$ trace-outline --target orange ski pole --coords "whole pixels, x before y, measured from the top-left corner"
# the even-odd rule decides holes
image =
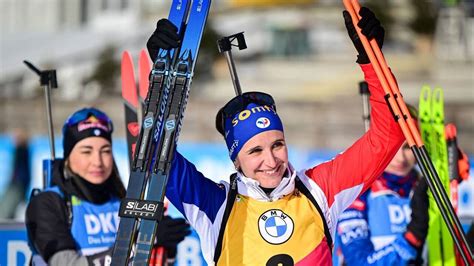
[[[459,221],[454,211],[444,190],[441,190],[442,186],[436,171],[427,153],[422,140],[414,122],[404,102],[397,85],[386,63],[382,53],[375,40],[368,41],[361,31],[357,24],[360,18],[358,14],[360,6],[357,0],[343,0],[344,6],[351,16],[352,20],[366,52],[370,60],[386,94],[385,97],[394,115],[395,119],[399,124],[404,135],[415,156],[420,163],[420,167],[423,173],[427,177],[428,184],[433,193],[435,200],[441,211],[442,216],[445,221],[458,249],[462,251],[461,254],[465,263],[472,262],[472,254],[468,246]],[[456,228],[453,228],[452,220]],[[463,248],[459,241],[463,242]]]

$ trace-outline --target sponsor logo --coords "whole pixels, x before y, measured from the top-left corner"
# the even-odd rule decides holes
[[[361,212],[359,211],[350,210],[346,210],[340,215],[339,220],[341,221],[346,219],[357,218],[363,218],[363,216]]]
[[[197,12],[201,12],[203,4],[203,0],[199,0],[199,2],[197,8]]]
[[[339,224],[338,227],[338,232],[341,237],[342,244],[346,244],[350,243],[355,240],[368,237],[369,233],[366,221],[362,219],[358,219],[354,221],[347,221]]]
[[[391,204],[389,205],[388,206],[389,218],[391,222],[391,223],[396,224],[408,223],[410,220],[411,214],[411,210],[409,206],[407,205],[397,205]]]
[[[256,124],[257,127],[263,129],[264,129],[270,126],[270,121],[269,119],[265,117],[260,117],[262,118],[257,119]]]
[[[392,246],[390,246],[388,247],[375,252],[374,254],[368,256],[367,258],[367,262],[370,264],[372,264],[376,262],[383,257],[390,253],[394,251],[394,247]]]
[[[129,133],[133,136],[135,137],[138,136],[140,130],[139,126],[137,122],[134,122],[127,124],[127,128]]]
[[[152,127],[153,123],[153,117],[150,116],[146,118],[143,122],[144,128],[147,129],[151,127]]]
[[[282,211],[278,209],[272,209],[267,211],[260,216],[258,220],[258,226],[259,232],[263,239],[269,243],[277,245],[284,243],[291,237],[294,230],[294,223],[291,217]]]
[[[233,144],[232,145],[229,149],[229,154],[232,155],[234,151],[238,146],[239,144],[239,140],[234,140]]]
[[[170,87],[165,84],[171,84],[172,80],[171,74],[170,76],[169,74],[167,78],[169,83],[165,83],[163,93],[163,97],[161,102],[160,103],[160,108],[158,118],[156,124],[156,128],[154,132],[154,139],[156,143],[160,134],[160,131],[164,117],[165,113],[166,106],[167,104],[170,91]]]
[[[101,133],[99,129],[95,129],[93,132],[94,135],[96,136],[100,136]]]
[[[117,230],[118,221],[117,218],[117,212],[109,212],[105,213],[93,214],[88,214],[84,215],[84,221],[86,229],[88,235],[95,235],[101,233],[106,234],[111,233],[115,233]]]
[[[152,220],[157,220],[158,218],[159,211],[163,205],[162,203],[154,201],[139,200],[129,199],[124,199],[121,203],[120,209],[119,216],[123,217],[142,218]]]
[[[410,205],[398,205],[391,204],[387,206],[389,207],[388,208],[390,223],[390,230],[394,233],[400,233],[405,231],[406,229],[406,225],[410,222],[411,218],[411,210],[409,206]]]
[[[105,132],[109,132],[110,130],[108,126],[103,124],[103,122],[102,122],[95,117],[94,116],[90,116],[87,120],[83,121],[78,124],[78,130],[79,132],[92,128],[98,128],[104,130]]]
[[[166,120],[165,127],[167,131],[170,131],[174,129],[176,124],[174,119],[172,119],[167,121]]]
[[[274,110],[270,107],[265,105],[266,106],[258,106],[254,107],[249,110],[245,110],[241,111],[237,117],[232,120],[232,123],[234,127],[240,122],[238,121],[243,121],[249,118],[252,114],[264,112],[272,112],[276,114],[276,111]]]

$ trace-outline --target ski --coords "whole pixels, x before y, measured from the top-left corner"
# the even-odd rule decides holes
[[[130,165],[133,159],[133,154],[135,149],[135,145],[139,132],[139,127],[137,118],[137,114],[136,110],[138,106],[138,100],[134,70],[133,62],[131,54],[127,50],[122,53],[121,70],[122,98],[123,98],[125,114],[126,136],[127,145]]]
[[[143,110],[146,108],[145,104],[145,100],[148,92],[149,84],[149,78],[152,68],[151,64],[151,60],[148,53],[146,49],[141,49],[139,56],[139,100],[138,117],[138,121],[142,121],[143,114]],[[149,266],[164,266],[166,262],[167,258],[167,253],[165,248],[160,246],[152,248],[149,264]],[[165,203],[165,210],[164,215],[166,215],[167,205]]]
[[[460,183],[465,180],[469,179],[469,163],[465,154],[458,148],[457,139],[457,131],[456,126],[452,123],[448,123],[445,128],[447,146],[448,160],[448,165],[450,184],[451,199],[453,207],[456,212],[458,211],[459,199],[458,188]],[[460,258],[461,256],[458,250],[455,250],[456,254],[457,265],[465,265],[463,261]]]
[[[132,56],[129,51],[124,51],[122,55],[121,68],[122,99],[123,98],[125,113],[126,136],[129,158],[129,162],[132,162],[136,143],[140,128],[140,122],[142,120],[144,105],[144,100],[146,97],[148,91],[149,81],[149,74],[151,70],[151,63],[147,51],[143,48],[140,53],[139,62],[139,84],[138,97],[137,92],[135,74]]]
[[[121,217],[116,237],[112,259],[113,265],[128,265],[129,258],[135,239],[137,224],[137,218],[142,218],[147,217],[150,213],[142,210],[143,203],[141,201],[146,185],[147,173],[151,163],[149,159],[153,153],[156,136],[152,135],[159,135],[161,131],[162,118],[164,114],[164,110],[163,105],[166,105],[168,96],[167,88],[163,86],[168,78],[173,62],[175,50],[173,49],[168,51],[160,50],[158,58],[153,67],[150,77],[149,88],[146,99],[146,106],[140,132],[137,141],[136,151],[133,157],[126,197],[122,200],[119,215]],[[168,19],[181,30],[188,14],[189,4],[189,0],[173,0]],[[158,124],[156,120],[160,120]]]
[[[459,172],[459,168],[458,164],[459,158],[459,153],[457,145],[457,130],[454,124],[451,123],[446,125],[445,129],[446,137],[447,148],[448,158],[448,167],[450,183],[451,198],[454,210],[457,212],[458,210],[458,186],[461,179]]]
[[[421,134],[431,158],[437,171],[444,189],[449,196],[449,182],[448,163],[447,148],[444,129],[444,100],[442,88],[436,88],[433,90],[428,86],[423,86],[420,96],[419,107]],[[453,240],[445,223],[443,222],[440,211],[430,190],[429,197],[429,229],[427,237],[428,249],[428,256],[430,265],[455,265],[454,246]]]
[[[149,261],[150,251],[153,247],[154,239],[158,225],[158,222],[161,218],[168,176],[183,118],[198,52],[205,25],[209,11],[211,2],[210,0],[200,0],[198,1],[193,1],[190,12],[181,46],[176,63],[173,67],[171,77],[165,84],[165,90],[170,90],[169,97],[165,111],[163,131],[161,135],[155,152],[155,156],[145,201],[150,206],[156,206],[154,213],[156,217],[144,217],[141,222],[137,238],[136,253],[131,264],[138,265],[144,265]]]
[[[125,51],[122,56],[122,65],[121,69],[122,85],[122,93],[126,118],[127,145],[129,154],[129,161],[131,164],[135,148],[135,144],[139,133],[139,128],[140,126],[138,122],[142,120],[143,109],[145,108],[144,103],[148,91],[149,81],[149,77],[151,70],[151,62],[148,53],[145,49],[141,49],[139,57],[139,89],[138,100],[136,95],[137,91],[135,85],[134,69],[133,67],[132,58],[129,52]],[[162,246],[153,248],[149,266],[163,266],[166,259],[166,251]]]
[[[164,247],[160,246],[156,246],[155,248],[154,246],[151,252],[149,261],[148,266],[163,266],[167,265],[166,262],[168,258],[168,254],[166,249]],[[168,208],[169,202],[165,197],[164,208],[164,216],[165,214],[166,216]]]
[[[143,111],[146,107],[145,104],[145,100],[148,92],[149,84],[149,79],[152,67],[150,58],[146,49],[142,49],[140,52],[139,57],[139,102],[140,104],[138,110],[138,121],[142,121],[143,115]]]

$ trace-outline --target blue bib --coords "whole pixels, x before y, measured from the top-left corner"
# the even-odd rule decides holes
[[[118,212],[120,204],[120,199],[115,197],[103,204],[95,204],[80,199],[73,195],[71,198],[73,218],[71,226],[71,232],[76,242],[80,253],[85,256],[97,253],[105,250],[113,246],[114,244],[119,222]],[[46,190],[57,192],[64,198],[64,195],[58,187],[53,187]]]
[[[394,193],[376,192],[378,193],[370,193],[367,199],[368,211],[368,220],[372,241],[376,249],[378,246],[387,244],[387,242],[391,242],[396,236],[398,234],[405,233],[407,225],[411,219],[410,199],[408,198],[401,197]]]

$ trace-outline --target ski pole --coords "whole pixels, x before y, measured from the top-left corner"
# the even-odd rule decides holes
[[[236,95],[241,95],[242,93],[241,88],[236,69],[232,55],[231,50],[233,46],[237,46],[241,50],[246,49],[247,47],[243,33],[241,32],[236,34],[221,38],[217,41],[218,47],[220,53],[224,53],[226,57],[234,88]],[[237,45],[232,44],[233,40],[237,40]]]
[[[359,93],[361,94],[363,107],[363,120],[366,133],[369,129],[370,125],[370,107],[369,96],[370,94],[367,82],[363,81],[359,82]]]
[[[369,56],[371,62],[378,62],[382,69],[384,75],[388,81],[390,86],[388,87],[392,92],[396,100],[396,102],[402,111],[403,117],[407,122],[408,128],[413,137],[415,144],[413,146],[409,144],[413,151],[419,153],[419,157],[417,160],[426,164],[425,171],[426,169],[428,184],[433,193],[433,196],[441,197],[440,201],[436,201],[445,222],[455,242],[458,249],[461,250],[461,244],[463,244],[461,254],[465,262],[467,263],[467,258],[472,264],[472,258],[473,256],[463,232],[461,223],[455,213],[453,208],[440,180],[439,176],[432,162],[424,145],[420,135],[404,101],[397,84],[389,69],[382,53],[377,43],[374,39],[369,42],[360,32],[360,30],[356,25],[356,28],[366,51]],[[357,0],[351,0],[353,6],[353,10],[355,14],[354,18],[360,19],[358,12],[360,9],[360,5]],[[450,217],[454,224],[454,229],[448,218]],[[443,206],[439,203],[444,203],[444,206]],[[348,0],[343,1],[349,3]],[[436,192],[439,194],[435,196]],[[417,149],[412,148],[417,147]]]
[[[53,165],[55,158],[55,153],[54,134],[52,117],[51,106],[51,88],[57,88],[56,70],[47,70],[41,71],[31,63],[25,60],[23,62],[27,65],[28,69],[29,68],[40,76],[40,85],[44,87],[46,106],[46,111],[48,126],[48,133],[50,146],[51,158],[50,160],[43,160],[43,183],[44,187],[48,187],[50,183],[52,177],[52,173]]]
[[[397,86],[386,64],[382,54],[374,39],[369,43],[365,37],[360,33],[360,29],[356,26],[364,47],[385,90],[388,93],[386,97],[394,114],[396,119],[399,123],[410,146],[420,164],[423,173],[427,178],[428,183],[438,205],[440,207],[441,213],[457,245],[459,244],[455,236],[455,232],[443,208],[449,204],[446,194],[441,191],[439,178],[432,178],[437,175],[420,137],[412,120],[402,99]],[[350,13],[355,25],[356,25],[359,19],[356,11],[360,10],[360,5],[355,1],[344,0],[344,4]],[[447,207],[452,220],[458,218],[449,211],[449,207]],[[392,97],[395,97],[397,106],[394,103]],[[404,113],[401,117],[400,107]],[[439,198],[439,194],[441,194],[442,202]],[[400,119],[402,116],[406,122]],[[411,132],[416,132],[413,136]]]
[[[459,169],[458,165],[459,155],[457,148],[457,136],[456,138],[457,132],[456,127],[454,124],[450,123],[451,124],[447,124],[445,128],[447,144],[448,152],[448,160],[449,174],[450,180],[460,180],[461,178],[459,174]]]
[[[462,151],[458,150],[457,139],[457,131],[456,126],[452,123],[448,123],[445,128],[445,134],[447,143],[448,163],[448,169],[450,181],[450,190],[453,206],[456,212],[458,211],[459,198],[458,189],[459,184],[464,178],[461,173],[462,171],[459,166],[460,156],[462,159]],[[460,251],[456,250],[457,262],[459,259],[459,252]],[[459,260],[459,265],[463,265]]]
[[[368,41],[363,34],[361,34],[360,29],[357,25],[359,18],[358,13],[360,6],[357,0],[343,0],[344,5],[351,16],[355,27],[364,47],[384,90],[387,93],[385,97],[393,113],[395,119],[400,126],[403,133],[419,164],[423,174],[426,178],[442,216],[465,263],[472,262],[472,253],[469,249],[459,221],[454,211],[444,190],[441,190],[442,186],[436,171],[417,130],[413,120],[410,115],[394,79],[375,40]],[[454,226],[451,222],[450,218],[454,222]],[[462,247],[460,241],[463,245]]]
[[[137,110],[139,125],[140,126],[143,119],[144,112],[145,106],[145,100],[148,93],[149,85],[149,80],[151,69],[151,61],[147,51],[144,49],[140,50],[139,59],[139,102]]]

